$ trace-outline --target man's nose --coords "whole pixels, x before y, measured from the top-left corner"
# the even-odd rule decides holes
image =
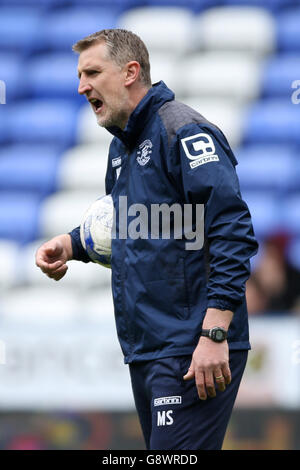
[[[89,91],[91,91],[92,87],[91,86],[88,82],[88,81],[81,79],[79,83],[78,89],[78,93],[82,95]]]

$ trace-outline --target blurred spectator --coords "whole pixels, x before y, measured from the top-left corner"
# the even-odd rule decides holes
[[[286,255],[286,251],[289,241],[289,236],[285,234],[275,234],[267,239],[261,247],[261,258],[259,264],[254,271],[247,284],[247,301],[249,314],[264,313],[281,313],[288,312],[293,313],[300,312],[300,272],[287,261]]]

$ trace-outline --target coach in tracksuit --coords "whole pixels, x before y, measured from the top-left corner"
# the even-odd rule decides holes
[[[106,193],[112,196],[116,213],[116,236],[112,241],[112,285],[117,332],[125,360],[129,365],[134,395],[147,449],[220,449],[246,363],[249,345],[247,310],[245,299],[245,283],[249,275],[249,260],[257,251],[249,211],[241,196],[235,168],[237,162],[223,133],[193,109],[175,100],[174,94],[162,81],[151,86],[148,52],[143,43],[135,34],[116,29],[101,31],[79,41],[73,48],[78,54],[79,92],[87,97],[95,113],[98,123],[114,135],[109,152],[106,179]],[[68,234],[59,235],[42,246],[36,254],[37,265],[50,277],[58,280],[66,273],[68,259],[90,261],[81,244],[78,227]],[[162,236],[162,229],[155,227],[155,237],[151,228],[151,208],[169,207],[170,221],[175,224],[174,204],[182,210],[182,221],[188,206],[193,216],[189,235],[194,233],[202,216],[203,236],[193,241],[186,231],[169,237]],[[143,207],[147,214],[139,237],[132,237],[126,230]]]

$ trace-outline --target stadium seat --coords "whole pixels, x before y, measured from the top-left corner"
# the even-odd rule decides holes
[[[288,230],[291,234],[296,236],[300,236],[300,219],[299,215],[300,199],[300,194],[299,192],[286,199],[282,205],[281,204],[281,209],[280,214],[282,219],[282,223],[286,230]],[[299,182],[299,175],[298,180]]]
[[[162,80],[164,81],[167,86],[175,92],[177,98],[181,96],[183,90],[185,93],[185,88],[182,83],[183,79],[182,75],[177,73],[178,69],[182,67],[182,59],[174,57],[168,57],[168,61],[165,54],[153,53],[151,56],[151,79],[153,84]]]
[[[3,323],[23,327],[27,324],[32,326],[45,325],[56,327],[63,325],[67,323],[73,324],[78,311],[79,294],[71,288],[57,284],[50,286],[53,281],[48,278],[48,286],[28,287],[28,286],[16,288],[11,292],[8,291],[1,299],[1,319]]]
[[[93,144],[91,145],[86,145],[76,146],[68,150],[63,154],[58,168],[57,177],[57,188],[64,190],[72,190],[81,189],[85,190],[92,189],[98,190],[99,194],[105,194],[105,178],[107,166],[108,149],[104,146],[97,144]]]
[[[184,78],[182,78],[181,85],[187,95],[192,92],[195,95],[206,97],[210,95],[212,98],[221,97],[227,97],[237,101],[245,101],[254,99],[259,96],[260,88],[260,62],[244,54],[223,52],[221,53],[213,53],[197,54],[185,60],[182,64],[182,69],[184,72]]]
[[[60,154],[57,148],[48,146],[19,144],[0,148],[0,189],[13,190],[26,190],[38,193],[42,195],[46,195],[56,190],[56,177],[59,158]]]
[[[81,302],[82,308],[82,317],[85,318],[87,322],[103,323],[104,326],[107,320],[109,324],[114,323],[114,312],[113,301],[111,291],[108,287],[107,289],[99,290],[98,292],[94,290],[87,293],[83,297]],[[99,272],[106,268],[98,267]]]
[[[295,4],[295,0],[264,0],[263,2],[260,0],[223,0],[224,5],[235,6],[242,6],[263,7],[272,11],[276,12],[281,9],[284,8],[288,8],[294,5]]]
[[[1,66],[0,73],[0,79],[4,82],[5,86],[5,99],[6,103],[10,103],[15,99],[24,96],[27,92],[23,74],[24,70],[24,65],[20,53],[5,53],[0,50],[0,62]]]
[[[104,7],[108,9],[113,9],[113,11],[120,12],[137,6],[146,2],[146,0],[101,0],[101,2],[98,1],[100,0],[85,0],[85,4],[88,8],[93,7],[99,7],[99,3],[101,3],[101,7]],[[78,6],[82,6],[82,0],[72,0],[72,4],[75,6],[80,5]]]
[[[39,48],[39,30],[42,17],[40,10],[33,7],[8,7],[2,6],[0,9],[0,50],[2,47],[5,51],[12,50],[19,51],[25,53],[30,52]]]
[[[0,196],[0,238],[4,238],[16,241],[22,243],[28,242],[36,238],[38,234],[38,218],[40,198],[27,192],[23,192],[1,191]]]
[[[6,112],[7,108],[5,104],[3,103],[1,104],[0,105],[0,143],[2,144],[8,141],[7,126],[7,116]],[[0,85],[1,87],[1,82]]]
[[[105,28],[113,28],[116,24],[116,14],[112,9],[98,8],[73,8],[69,8],[50,12],[44,24],[43,39],[45,47],[58,50],[66,50],[71,51],[72,45],[77,41],[90,34]]]
[[[276,192],[270,191],[248,191],[244,190],[242,193],[242,198],[248,205],[252,218],[255,235],[260,239],[264,239],[278,230],[282,221],[282,213],[281,215],[282,201],[277,196]]]
[[[299,186],[300,166],[298,163],[298,155],[292,147],[268,145],[252,145],[252,146],[241,148],[235,153],[238,160],[237,173],[238,173],[242,190],[246,189],[249,190],[271,190],[283,192],[295,190]]]
[[[195,47],[213,51],[220,50],[249,52],[250,53],[261,56],[273,51],[276,46],[275,41],[275,27],[273,17],[265,8],[229,7],[221,8],[209,9],[196,17],[193,29],[193,40]]]
[[[50,238],[60,233],[67,233],[79,225],[84,214],[92,202],[102,195],[97,190],[87,191],[78,190],[76,191],[61,191],[49,197],[42,202],[39,218],[40,236],[43,238]]]
[[[44,10],[60,6],[63,6],[71,3],[69,2],[75,0],[0,0],[0,4],[12,6],[19,6],[34,7],[37,9]]]
[[[220,128],[225,135],[232,147],[235,148],[239,146],[242,140],[242,136],[244,117],[244,107],[236,104],[236,103],[229,99],[204,98],[200,99],[197,97],[191,98],[184,100],[185,103],[193,108],[214,124]]]
[[[1,261],[0,278],[0,292],[2,293],[4,289],[10,288],[18,284],[18,269],[19,249],[19,245],[13,241],[4,239],[0,239],[0,257]]]
[[[95,115],[91,108],[90,104],[85,104],[87,105],[82,106],[78,113],[77,128],[76,134],[79,143],[89,144],[90,143],[98,143],[106,145],[108,150],[108,148],[113,136],[111,133],[104,128],[98,125],[96,119]]]
[[[83,99],[78,93],[77,63],[78,61],[77,57],[71,51],[68,53],[52,53],[44,54],[40,56],[36,56],[26,64],[26,73],[28,85],[28,91],[35,97],[44,98],[62,98],[79,99],[83,104]]]
[[[188,8],[194,12],[198,12],[207,8],[216,7],[214,6],[221,5],[223,1],[224,0],[189,0],[188,2],[185,0],[150,0],[149,3],[152,7],[183,7]]]
[[[263,100],[254,104],[248,111],[245,121],[244,138],[244,142],[249,143],[283,144],[289,146],[294,144],[296,145],[300,143],[300,115],[298,107],[288,100]]]
[[[286,54],[282,55],[277,55],[265,61],[263,68],[262,91],[262,95],[266,97],[285,97],[290,98],[292,91],[291,86],[294,80],[299,79],[300,81],[300,56],[295,54]]]
[[[7,110],[7,132],[10,139],[16,142],[54,143],[67,146],[74,145],[76,138],[76,133],[78,106],[69,100],[51,100],[41,99],[39,100],[26,100],[10,106]]]
[[[279,51],[290,52],[300,52],[300,30],[299,26],[300,22],[300,8],[295,8],[283,13],[277,17],[277,46]]]
[[[110,287],[111,279],[111,271],[95,263],[85,263],[73,261],[68,263],[69,268],[65,276],[61,279],[59,284],[63,286],[72,287],[77,291],[80,290],[84,293],[93,289],[107,289]],[[18,276],[19,280],[23,285],[40,286],[49,286],[49,279],[35,264],[35,255],[37,250],[47,239],[39,239],[22,247],[19,254],[19,263]],[[1,242],[0,244],[0,256],[1,254]]]
[[[151,62],[151,54],[157,52],[164,52],[168,54],[168,57],[172,55],[180,55],[186,52],[190,47],[190,34],[192,26],[192,14],[187,8],[147,7],[130,10],[119,17],[118,27],[133,31],[143,39],[149,51]]]

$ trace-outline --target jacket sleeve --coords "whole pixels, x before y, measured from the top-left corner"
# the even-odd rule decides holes
[[[91,260],[84,249],[81,242],[80,235],[80,225],[69,232],[71,238],[73,254],[73,259],[76,260],[82,261],[86,263],[91,261]],[[109,152],[105,182],[106,194],[110,194],[112,188],[114,184],[114,174],[112,170],[111,160],[110,153],[112,152]]]
[[[207,287],[208,307],[213,307],[218,309],[235,311],[237,306],[244,300],[245,284],[250,274],[250,258],[256,254],[258,246],[255,239],[249,211],[246,203],[242,200],[237,175],[235,169],[237,162],[223,133],[217,128],[210,124],[191,124],[181,128],[176,137],[170,152],[170,170],[174,175],[176,179],[180,178],[186,204],[204,204],[204,246],[208,254],[208,276]]]

